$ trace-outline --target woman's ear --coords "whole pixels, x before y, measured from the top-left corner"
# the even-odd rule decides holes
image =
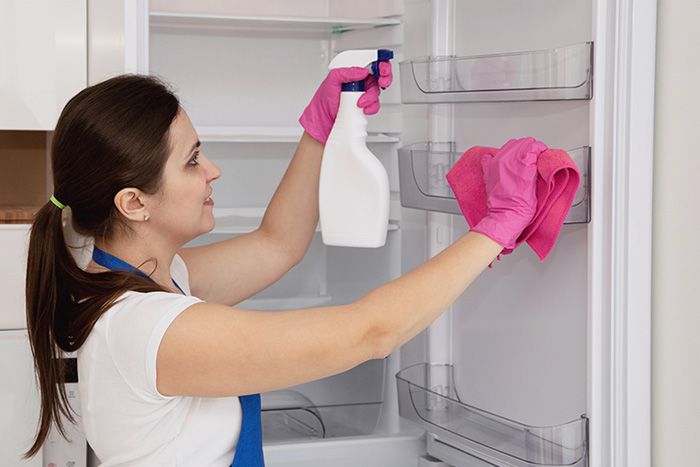
[[[136,221],[144,221],[148,216],[144,202],[144,193],[138,189],[129,187],[121,190],[115,195],[114,202],[116,207],[119,211],[127,220]]]

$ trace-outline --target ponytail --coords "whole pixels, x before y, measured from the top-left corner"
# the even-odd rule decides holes
[[[27,458],[37,454],[46,438],[54,420],[61,434],[65,435],[65,430],[61,422],[61,414],[73,421],[65,390],[63,374],[64,370],[54,326],[60,305],[69,302],[63,282],[63,275],[57,271],[66,263],[66,249],[62,225],[62,211],[51,203],[47,203],[36,213],[30,235],[26,282],[26,313],[28,332],[36,368],[41,395],[40,422],[36,440],[27,453]]]

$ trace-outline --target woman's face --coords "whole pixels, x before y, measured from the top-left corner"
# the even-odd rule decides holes
[[[189,118],[184,110],[181,109],[170,127],[170,147],[171,151],[165,166],[163,186],[157,195],[157,201],[154,209],[149,209],[149,223],[153,223],[162,234],[173,240],[178,247],[204,233],[211,231],[215,225],[213,210],[212,190],[210,183],[221,176],[221,170],[215,165],[201,152],[198,136]]]

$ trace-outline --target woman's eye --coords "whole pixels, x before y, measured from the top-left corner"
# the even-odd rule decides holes
[[[196,151],[193,156],[188,163],[188,165],[194,166],[198,165],[198,161],[197,160],[200,153],[199,151]]]

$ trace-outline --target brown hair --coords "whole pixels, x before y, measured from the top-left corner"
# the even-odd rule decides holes
[[[156,193],[161,186],[164,166],[169,153],[169,129],[179,110],[179,100],[162,82],[152,76],[122,75],[84,89],[68,102],[57,122],[51,149],[54,195],[62,203],[70,207],[73,226],[78,233],[100,239],[109,239],[117,230],[126,226],[113,202],[116,193],[126,187],[135,187],[147,193]],[[26,282],[26,304],[27,324],[41,396],[40,421],[36,438],[25,456],[30,457],[39,452],[53,422],[65,437],[61,414],[73,421],[64,386],[64,367],[61,351],[72,352],[81,347],[97,320],[126,290],[152,291],[161,289],[154,282],[134,274],[116,271],[94,274],[83,271],[76,263],[64,238],[63,225],[63,211],[48,201],[35,216],[30,236]]]

